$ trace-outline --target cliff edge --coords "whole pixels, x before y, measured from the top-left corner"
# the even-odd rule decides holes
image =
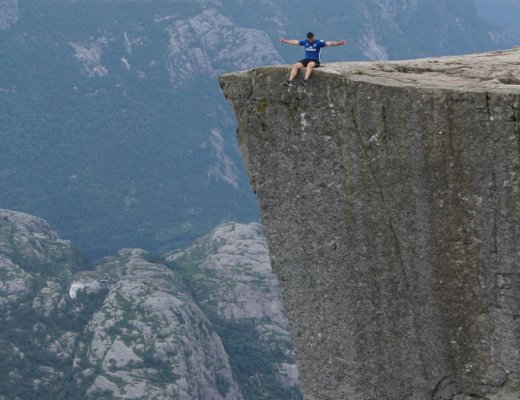
[[[308,88],[286,88],[279,85],[289,74],[289,66],[266,67],[221,76],[221,87],[237,115],[240,147],[259,203],[273,267],[282,284],[298,359],[302,386],[306,400],[520,399],[520,48],[504,51],[464,56],[394,62],[328,64],[316,71]]]

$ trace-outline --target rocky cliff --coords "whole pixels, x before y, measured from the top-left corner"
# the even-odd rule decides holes
[[[505,51],[416,61],[330,64],[316,71],[308,88],[279,86],[289,73],[288,66],[267,67],[221,76],[221,87],[236,113],[241,151],[259,202],[273,267],[281,281],[297,355],[304,394],[306,400],[379,399],[518,399],[520,395],[520,251],[520,48]]]

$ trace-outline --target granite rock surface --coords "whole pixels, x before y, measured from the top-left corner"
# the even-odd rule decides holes
[[[327,64],[315,72],[308,87],[287,88],[280,85],[289,74],[289,66],[266,67],[221,76],[221,86],[237,117],[240,147],[254,189],[258,197],[273,268],[281,282],[297,356],[302,388],[306,400],[520,399],[520,177],[520,47],[509,50],[456,57],[389,62]]]

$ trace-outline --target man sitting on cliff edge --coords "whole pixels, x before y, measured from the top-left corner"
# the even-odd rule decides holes
[[[285,44],[305,46],[305,55],[303,59],[292,65],[292,67],[289,79],[282,84],[291,88],[298,73],[299,69],[305,67],[306,69],[304,78],[301,82],[305,87],[312,73],[313,69],[320,66],[321,58],[320,52],[322,47],[331,46],[339,46],[347,44],[345,40],[337,41],[331,41],[315,40],[313,32],[307,32],[307,40],[289,40],[281,38],[279,42]]]

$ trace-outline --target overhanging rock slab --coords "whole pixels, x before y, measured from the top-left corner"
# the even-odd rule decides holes
[[[221,76],[221,85],[237,116],[240,147],[258,200],[274,269],[282,284],[298,358],[303,391],[307,400],[520,399],[520,48],[505,51],[456,57],[394,62],[329,64],[315,71],[308,87],[285,88],[279,84],[288,76],[289,66],[266,67]]]

